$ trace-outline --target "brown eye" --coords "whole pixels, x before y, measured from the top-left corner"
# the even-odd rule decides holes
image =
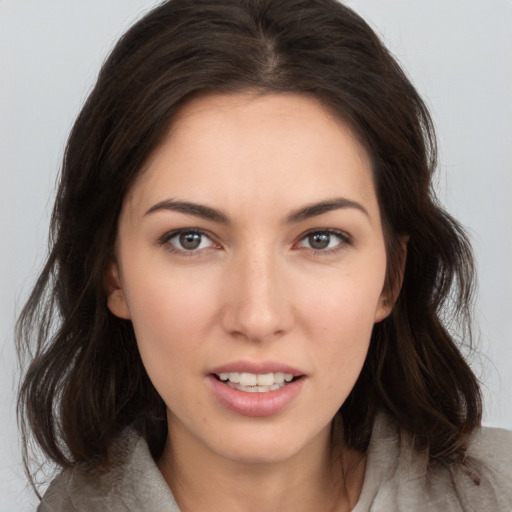
[[[193,250],[197,249],[200,245],[202,240],[202,235],[195,233],[182,233],[179,237],[179,243],[183,249],[188,250]]]
[[[310,249],[314,251],[329,253],[337,250],[351,244],[351,240],[350,237],[342,232],[331,230],[325,230],[321,231],[313,231],[306,233],[300,241],[299,247]]]
[[[331,239],[331,235],[328,233],[316,233],[308,235],[308,240],[310,247],[316,250],[320,250],[325,249],[329,246]]]
[[[214,244],[210,237],[205,233],[201,231],[189,230],[183,230],[174,232],[164,236],[162,239],[162,243],[167,245],[175,252],[189,253],[196,252],[202,249],[212,247]]]

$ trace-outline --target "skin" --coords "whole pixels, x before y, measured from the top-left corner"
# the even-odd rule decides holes
[[[373,325],[388,316],[392,301],[383,291],[386,268],[384,238],[369,157],[349,129],[313,98],[296,94],[270,94],[261,96],[249,93],[232,95],[212,94],[192,99],[181,108],[165,138],[126,197],[120,217],[115,260],[109,270],[109,308],[115,315],[132,320],[142,360],[154,385],[168,407],[169,440],[158,465],[183,511],[225,510],[348,510],[356,503],[364,478],[364,456],[345,449],[342,464],[351,471],[342,493],[338,466],[334,469],[329,438],[332,418],[353,388],[365,360]],[[215,398],[207,380],[213,368],[239,360],[257,362],[272,360],[296,367],[305,377],[300,393],[276,414],[254,418],[230,411]],[[228,221],[224,223],[179,211],[154,206],[169,200],[196,203],[221,211]],[[300,208],[335,198],[344,198],[360,206],[346,206],[290,222],[289,217]],[[186,251],[173,233],[177,228],[205,231],[198,249]],[[330,234],[328,248],[313,249],[310,231],[336,230],[341,236]]]

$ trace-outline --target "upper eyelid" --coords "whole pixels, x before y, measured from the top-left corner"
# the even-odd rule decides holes
[[[204,229],[194,228],[179,228],[177,229],[169,230],[156,240],[159,247],[165,248],[168,252],[173,253],[177,256],[190,258],[195,257],[200,257],[204,254],[203,252],[208,250],[215,249],[215,245],[219,244],[214,236]],[[206,247],[188,250],[170,242],[174,238],[184,233],[191,233],[198,234],[207,238],[212,244]]]
[[[163,244],[167,242],[173,238],[183,233],[196,233],[204,236],[211,240],[212,242],[216,242],[216,238],[209,232],[203,229],[195,228],[177,228],[179,229],[174,229],[167,232],[158,238],[158,243]]]
[[[328,233],[336,236],[339,238],[339,242],[333,247],[327,247],[323,249],[316,249],[312,247],[298,247],[297,250],[305,250],[314,255],[320,257],[326,257],[336,255],[341,253],[354,245],[352,237],[347,233],[341,230],[326,228],[328,229],[313,229],[308,231],[296,239],[295,245],[300,243],[309,236],[316,233]]]
[[[319,233],[326,233],[333,234],[339,237],[346,242],[352,242],[352,236],[346,232],[342,230],[331,228],[313,228],[300,235],[296,240],[301,240],[308,236],[312,234]]]
[[[163,234],[158,240],[159,244],[164,244],[176,236],[183,233],[195,233],[203,235],[215,243],[219,243],[216,237],[208,231],[203,229],[190,227],[191,228],[179,228],[171,230]],[[305,239],[306,237],[316,233],[328,233],[337,236],[345,243],[353,243],[352,236],[346,232],[342,230],[331,228],[312,228],[303,233],[297,238],[294,244]]]
[[[177,235],[184,233],[195,233],[204,235],[210,238],[211,237],[213,236],[208,231],[201,228],[197,228],[191,227],[189,228],[182,228],[172,229],[164,233],[161,237],[161,238],[168,237],[166,238],[171,238]]]

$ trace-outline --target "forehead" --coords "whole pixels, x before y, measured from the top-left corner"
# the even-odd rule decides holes
[[[325,108],[319,100],[302,94],[225,94],[218,93],[200,96],[186,102],[177,113],[162,143],[149,159],[139,178],[132,188],[127,200],[135,206],[142,208],[169,197],[184,198],[204,203],[216,202],[226,206],[244,201],[247,205],[259,201],[261,205],[281,203],[293,208],[321,199],[338,195],[352,195],[354,199],[363,200],[375,206],[376,202],[369,156],[347,125]]]

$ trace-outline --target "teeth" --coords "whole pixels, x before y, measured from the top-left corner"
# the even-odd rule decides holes
[[[293,379],[293,375],[281,372],[261,374],[231,372],[229,373],[225,372],[218,375],[221,381],[223,381],[229,384],[238,384],[237,389],[246,388],[241,390],[248,391],[265,391],[277,389],[283,386],[285,382],[289,382]]]
[[[238,373],[221,373],[219,376],[222,381],[226,381],[228,380],[233,383],[239,383],[240,381],[240,374]]]
[[[258,374],[257,377],[257,385],[260,386],[270,386],[274,384],[274,375],[273,373],[269,373],[267,374]]]
[[[282,384],[285,380],[285,374],[281,372],[278,372],[274,374],[274,379],[275,383],[280,384]]]
[[[255,374],[245,373],[241,373],[240,376],[240,382],[239,380],[240,385],[245,386],[255,386],[257,383],[257,375]]]

